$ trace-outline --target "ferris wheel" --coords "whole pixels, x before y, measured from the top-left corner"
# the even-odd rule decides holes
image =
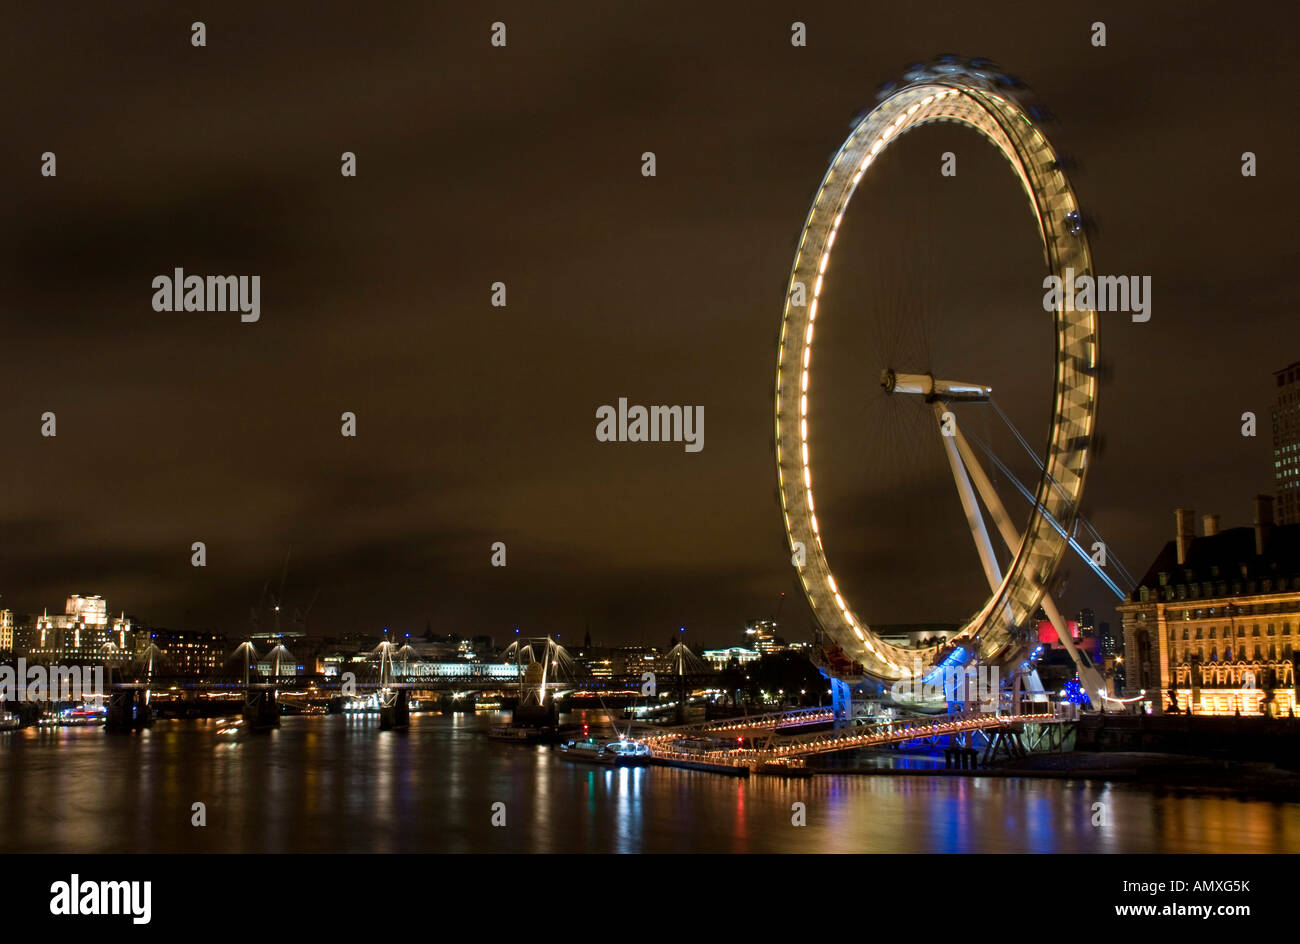
[[[986,60],[944,56],[930,64],[910,67],[903,80],[882,90],[880,103],[856,123],[825,174],[804,225],[793,264],[782,319],[776,379],[775,438],[781,505],[790,549],[805,595],[824,632],[867,675],[886,681],[913,677],[916,664],[931,665],[958,645],[982,661],[997,662],[1018,652],[1017,630],[1042,606],[1076,661],[1086,691],[1104,686],[1099,673],[1075,651],[1047,588],[1072,538],[1091,448],[1097,404],[1097,313],[1064,302],[1042,318],[1053,320],[1054,389],[1046,440],[1036,457],[1041,474],[1035,489],[1024,489],[1033,507],[1023,531],[1012,521],[954,413],[956,403],[989,403],[992,389],[977,378],[935,377],[925,364],[879,364],[881,396],[922,398],[934,412],[934,435],[940,437],[988,584],[988,593],[945,648],[911,649],[888,642],[860,617],[838,582],[824,549],[815,496],[815,472],[810,453],[809,399],[834,394],[815,383],[814,331],[836,237],[853,193],[883,152],[908,131],[934,122],[954,122],[983,136],[1001,152],[1024,190],[1041,243],[1047,275],[1092,274],[1089,242],[1075,195],[1057,155],[1038,125],[1044,113],[1027,101],[1023,85]],[[993,547],[984,516],[989,516],[1011,559],[1004,572]]]

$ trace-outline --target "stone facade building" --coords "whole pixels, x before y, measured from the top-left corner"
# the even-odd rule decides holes
[[[1117,607],[1122,617],[1128,694],[1144,690],[1152,712],[1174,711],[1226,715],[1290,714],[1296,707],[1296,658],[1300,643],[1300,525],[1274,525],[1272,497],[1256,497],[1254,526],[1219,530],[1218,515],[1205,515],[1202,533],[1196,534],[1194,511],[1176,509],[1176,538],[1166,544],[1127,601]]]

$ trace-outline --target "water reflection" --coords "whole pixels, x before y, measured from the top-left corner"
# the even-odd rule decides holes
[[[738,779],[665,768],[606,768],[565,761],[549,748],[494,743],[484,737],[491,718],[468,715],[416,715],[408,732],[384,732],[363,716],[287,718],[277,732],[224,734],[214,721],[164,721],[137,735],[110,735],[95,729],[32,729],[0,735],[0,851],[82,852],[472,851],[593,852],[1282,852],[1300,845],[1300,804],[1247,800],[1221,794],[1069,780],[865,775],[819,776],[808,780]],[[207,828],[191,826],[195,801],[207,804]],[[507,826],[490,824],[494,802],[506,803]],[[806,804],[806,826],[791,824],[795,802]]]

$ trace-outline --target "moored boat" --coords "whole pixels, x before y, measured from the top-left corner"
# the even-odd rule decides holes
[[[560,745],[560,752],[567,759],[582,762],[596,763],[609,766],[623,767],[648,765],[652,759],[649,747],[644,743],[636,740],[622,739],[611,741],[600,741],[590,738],[579,740],[572,740]]]

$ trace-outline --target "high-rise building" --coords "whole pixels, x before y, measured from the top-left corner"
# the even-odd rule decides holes
[[[781,642],[776,635],[778,624],[772,620],[759,619],[747,621],[745,625],[744,636],[747,647],[755,650],[762,654],[766,654],[774,652],[781,648]]]
[[[13,651],[15,647],[14,616],[11,610],[5,609],[0,611],[0,652],[8,653]]]
[[[1296,362],[1283,369],[1275,372],[1276,384],[1276,402],[1272,415],[1273,449],[1273,463],[1277,504],[1276,518],[1279,525],[1300,524],[1300,362]]]
[[[1099,632],[1102,649],[1103,667],[1107,677],[1113,679],[1114,685],[1114,692],[1118,695],[1126,694],[1126,675],[1123,648],[1123,638],[1111,632],[1109,623],[1104,621],[1099,624]]]

